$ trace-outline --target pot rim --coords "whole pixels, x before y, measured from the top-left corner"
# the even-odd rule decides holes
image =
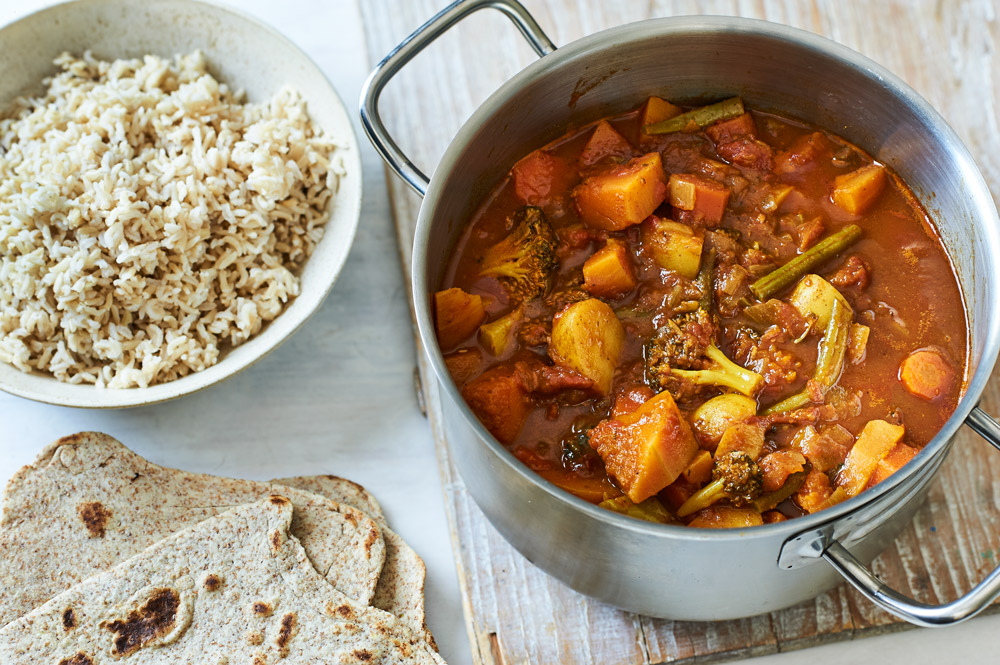
[[[456,404],[464,419],[491,451],[512,471],[554,500],[583,512],[590,518],[642,535],[679,537],[699,541],[725,541],[731,539],[789,537],[834,522],[904,485],[934,458],[947,453],[953,436],[976,406],[990,376],[1000,348],[1000,307],[990,310],[987,321],[976,322],[986,330],[982,353],[955,410],[940,430],[919,452],[912,462],[881,483],[844,502],[820,512],[777,523],[739,529],[704,529],[648,522],[605,510],[556,487],[525,466],[484,427],[462,398],[447,369],[435,336],[430,306],[430,290],[423,280],[427,270],[427,248],[435,224],[432,215],[446,176],[457,168],[460,150],[499,107],[545,69],[556,68],[572,60],[589,57],[625,42],[681,34],[734,35],[746,34],[782,42],[792,48],[809,51],[849,65],[893,95],[903,100],[925,123],[935,127],[954,152],[963,170],[961,181],[981,214],[974,222],[982,227],[989,246],[1000,252],[1000,220],[987,184],[967,147],[939,113],[902,79],[866,56],[832,40],[801,29],[757,19],[725,16],[683,16],[651,19],[614,27],[578,39],[535,61],[505,82],[472,113],[448,146],[433,173],[416,224],[411,275],[411,285],[420,339],[442,390]],[[1000,272],[996,271],[987,276],[992,293],[1000,293]],[[965,296],[965,285],[958,283]]]

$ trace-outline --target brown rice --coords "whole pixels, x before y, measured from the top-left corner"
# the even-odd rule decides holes
[[[44,97],[19,99],[0,118],[0,359],[25,371],[42,370],[64,381],[119,388],[140,387],[168,381],[216,363],[223,348],[244,342],[277,316],[299,290],[298,272],[322,235],[328,205],[342,171],[333,141],[313,128],[299,94],[287,89],[262,104],[251,104],[208,73],[203,55],[198,52],[169,59],[156,57],[108,62],[65,54],[55,61],[62,71],[47,81]]]

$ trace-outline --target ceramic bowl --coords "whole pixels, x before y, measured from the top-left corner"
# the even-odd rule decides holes
[[[42,79],[57,72],[52,60],[65,51],[78,55],[88,50],[101,59],[133,58],[149,54],[168,56],[200,49],[205,55],[213,75],[234,89],[244,89],[249,102],[263,101],[287,85],[297,90],[304,97],[312,120],[338,142],[346,171],[331,202],[325,234],[301,272],[301,294],[289,303],[283,312],[250,340],[225,352],[216,365],[173,381],[145,388],[110,389],[68,384],[43,373],[26,373],[0,362],[0,389],[30,399],[64,406],[110,408],[150,404],[189,394],[221,381],[253,364],[289,338],[321,304],[336,280],[345,261],[356,230],[361,204],[361,166],[356,136],[344,105],[322,71],[298,48],[272,28],[236,10],[193,0],[159,0],[153,3],[130,0],[79,0],[41,10],[0,29],[0,108],[20,95],[42,93]]]

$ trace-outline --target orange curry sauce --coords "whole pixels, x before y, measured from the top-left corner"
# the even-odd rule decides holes
[[[473,298],[453,311],[439,301],[436,318],[446,363],[479,419],[525,464],[560,487],[607,508],[649,520],[698,526],[744,526],[782,520],[830,506],[890,475],[933,437],[954,409],[965,385],[967,350],[966,315],[954,270],[925,211],[894,173],[883,171],[874,200],[857,206],[834,199],[846,176],[873,164],[872,157],[834,135],[783,117],[753,111],[735,120],[655,136],[643,132],[648,105],[575,130],[524,158],[477,212],[455,248],[442,290]],[[850,306],[851,337],[832,385],[819,382],[815,368],[825,337],[819,317],[792,306],[796,281],[769,296],[772,318],[748,315],[759,302],[750,285],[850,224],[861,226],[861,239],[807,271],[833,285]],[[715,419],[715,433],[698,416],[698,407],[719,394],[739,394],[730,387],[654,380],[646,364],[658,330],[674,321],[691,340],[697,357],[709,340],[733,362],[762,376],[750,395],[756,411]],[[594,297],[610,306],[625,332],[608,391],[603,395],[589,369],[551,347],[553,319],[569,306]],[[511,289],[509,280],[482,274],[485,254],[513,232],[517,214],[528,205],[539,207],[553,233],[557,264],[539,296],[527,297]],[[658,153],[664,181],[642,195],[656,197],[654,212],[643,220],[610,220],[621,229],[600,228],[579,208],[588,200],[579,187],[590,178],[622,171]],[[663,220],[679,222],[702,244],[691,256],[696,275],[665,267],[651,245],[652,228]],[[735,426],[722,448],[745,451],[757,485],[745,496],[731,486],[699,503],[690,499],[721,476],[719,432]],[[607,290],[585,283],[581,267],[610,241],[618,244],[636,286]],[[777,416],[767,414],[768,407],[804,389],[809,398]],[[692,208],[683,183],[701,183],[694,196],[723,196],[721,220],[712,212],[719,199],[706,198]],[[628,429],[628,417],[657,395],[658,411],[648,404],[644,430]],[[506,316],[512,325],[488,339],[478,327]],[[691,328],[692,311],[708,303],[708,329]],[[670,366],[698,370],[714,366],[703,358],[688,364],[670,359]],[[681,111],[657,100],[660,119]],[[905,377],[904,360],[916,353]]]

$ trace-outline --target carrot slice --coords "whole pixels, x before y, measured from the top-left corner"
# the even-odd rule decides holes
[[[930,349],[925,349],[912,352],[900,365],[899,378],[906,390],[912,394],[928,401],[935,399],[948,391],[955,379],[955,371],[952,365],[940,352]]]

